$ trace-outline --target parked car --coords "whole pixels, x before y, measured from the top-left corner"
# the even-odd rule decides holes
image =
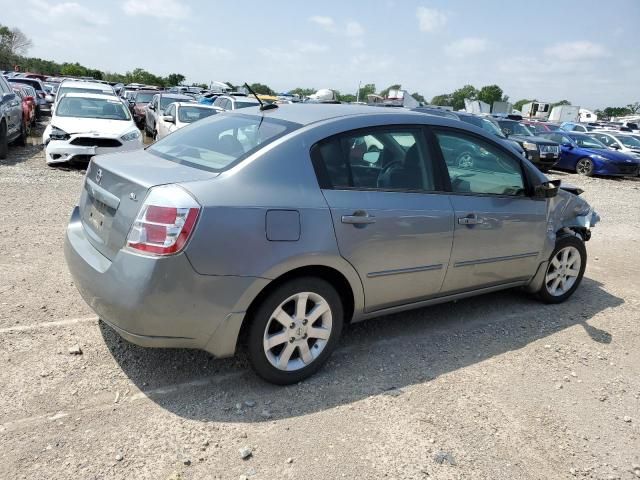
[[[532,131],[536,136],[542,133],[551,132],[555,131],[560,130],[560,126],[561,125],[547,122],[539,122],[535,121],[523,120],[521,123],[527,126],[528,129]]]
[[[296,383],[317,371],[338,343],[343,324],[505,288],[524,287],[549,304],[563,302],[578,288],[587,262],[585,243],[599,218],[585,200],[551,182],[530,163],[487,132],[466,123],[398,109],[316,104],[286,105],[266,111],[249,107],[241,115],[222,113],[197,122],[138,152],[94,157],[88,167],[78,206],[72,213],[65,240],[65,258],[80,293],[103,321],[126,339],[144,346],[203,348],[219,358],[233,355],[240,334],[247,344],[250,362],[261,377],[278,384]],[[475,152],[470,162],[457,163],[457,151]],[[354,156],[351,147],[364,143],[372,147]]]
[[[218,113],[223,111],[215,107],[191,103],[176,102],[170,104],[165,110],[163,115],[158,118],[156,133],[156,139],[160,139],[181,128],[194,122]]]
[[[46,92],[43,82],[38,78],[12,77],[8,81],[13,84],[21,84],[31,86],[36,91],[37,111],[36,109],[37,118],[39,118],[43,115],[51,115],[51,107],[53,103],[53,97]]]
[[[157,122],[159,117],[163,115],[166,107],[170,104],[176,102],[193,102],[193,98],[187,95],[168,93],[156,93],[152,98],[151,102],[145,107],[145,117],[144,130],[146,135],[152,138],[156,138],[157,128]]]
[[[5,159],[8,153],[8,144],[15,141],[22,144],[26,139],[23,129],[21,100],[12,89],[12,87],[3,76],[0,76],[0,159]]]
[[[37,118],[37,94],[34,88],[28,85],[20,85],[19,87],[24,91],[26,96],[26,100],[31,104],[31,108],[33,113],[31,120],[31,125],[33,128],[36,124]]]
[[[525,155],[525,152],[518,141],[508,139],[501,130],[499,125],[493,118],[480,116],[464,112],[454,112],[442,109],[426,107],[418,107],[411,110],[419,112],[426,113],[443,117],[455,119],[477,126],[495,135],[518,151],[518,154]]]
[[[139,129],[144,129],[145,124],[146,110],[147,105],[151,102],[153,98],[158,92],[154,90],[138,90],[132,92],[128,103],[135,122]]]
[[[224,95],[227,95],[223,92],[210,92],[202,95],[200,99],[199,98],[198,103],[205,105],[213,105],[213,103],[217,97]]]
[[[254,107],[260,104],[259,103],[258,100],[252,97],[236,95],[221,95],[216,98],[213,103],[213,106],[218,107],[224,110],[229,110],[229,111],[243,108]]]
[[[536,136],[524,125],[514,120],[504,119],[496,119],[505,135],[510,139],[517,141],[525,151],[527,158],[543,172],[547,172],[559,161],[560,148],[558,144],[545,138]]]
[[[586,133],[595,130],[597,127],[588,124],[584,124],[572,122],[564,122],[560,124],[560,129],[567,131],[572,131]]]
[[[32,126],[35,122],[36,114],[36,108],[34,99],[27,93],[26,88],[14,86],[13,91],[17,94],[20,99],[22,110],[22,126],[23,136],[22,138],[23,144],[26,144],[26,139],[31,133]]]
[[[95,155],[123,151],[139,150],[143,147],[141,136],[126,105],[115,96],[90,93],[66,93],[57,103],[50,123],[46,128],[43,135],[43,144],[45,144],[45,158],[48,165],[72,161],[87,162]]]
[[[588,134],[593,138],[595,138],[606,145],[607,147],[632,155],[637,158],[640,158],[640,140],[637,139],[631,134],[613,131],[595,131]]]
[[[86,93],[104,95],[118,97],[112,87],[107,84],[103,83],[87,81],[65,80],[60,85],[55,96],[55,102],[59,101],[62,96],[69,93]]]
[[[562,145],[560,159],[556,166],[558,168],[572,171],[587,176],[597,175],[618,176],[635,176],[639,173],[640,159],[624,153],[618,152],[609,148],[604,144],[589,135],[577,132],[569,132],[557,131],[540,135]]]

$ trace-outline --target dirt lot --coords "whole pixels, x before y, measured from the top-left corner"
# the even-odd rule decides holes
[[[62,243],[68,216],[79,195],[83,174],[79,169],[51,169],[45,165],[41,148],[35,145],[23,149],[11,148],[9,159],[0,162],[0,189],[3,204],[0,241],[0,478],[5,479],[268,479],[380,479],[550,479],[571,478],[632,479],[640,476],[640,180],[583,179],[567,174],[555,175],[583,187],[587,198],[603,217],[588,245],[590,259],[584,283],[571,300],[560,306],[541,305],[515,290],[387,317],[350,327],[333,359],[317,376],[301,384],[280,389],[264,383],[249,370],[243,357],[219,361],[200,351],[143,349],[126,343],[100,322],[79,297],[63,260]],[[238,450],[248,446],[253,453],[244,461]],[[81,356],[68,353],[76,344],[83,350]]]

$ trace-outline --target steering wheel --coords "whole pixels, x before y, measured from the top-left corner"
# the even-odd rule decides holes
[[[464,151],[458,154],[456,158],[455,163],[459,168],[472,168],[474,164],[474,157],[470,151]]]

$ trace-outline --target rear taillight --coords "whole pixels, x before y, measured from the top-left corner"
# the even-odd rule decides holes
[[[194,229],[201,207],[186,191],[174,184],[152,188],[146,198],[135,221],[132,226],[127,238],[127,248],[153,255],[171,255],[180,252],[188,241]]]

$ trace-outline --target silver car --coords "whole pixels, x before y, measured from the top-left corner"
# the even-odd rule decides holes
[[[507,288],[523,287],[548,303],[559,303],[569,298],[580,284],[587,262],[585,243],[599,217],[574,189],[562,189],[493,135],[467,123],[403,110],[350,105],[292,104],[216,115],[183,128],[143,151],[95,156],[89,165],[78,206],[73,212],[66,234],[65,257],[81,295],[103,320],[127,340],[143,346],[200,348],[219,358],[233,355],[240,340],[246,342],[251,363],[261,377],[277,384],[295,383],[317,371],[337,345],[343,324]]]

